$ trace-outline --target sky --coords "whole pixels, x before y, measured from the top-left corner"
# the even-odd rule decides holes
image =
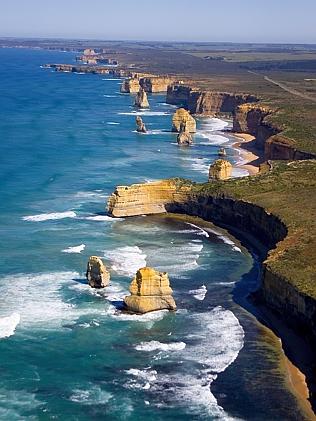
[[[304,43],[316,43],[316,0],[168,0],[23,0],[0,0],[0,37],[28,37],[77,38],[111,40],[186,41],[217,42],[245,42]]]

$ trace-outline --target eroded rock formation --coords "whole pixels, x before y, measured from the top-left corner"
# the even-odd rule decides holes
[[[138,93],[140,89],[139,79],[135,77],[136,78],[131,78],[125,79],[122,83],[121,88],[121,92],[124,93]]]
[[[188,146],[192,144],[193,143],[193,139],[191,134],[187,129],[187,128],[186,124],[182,123],[180,126],[180,131],[177,137],[177,142],[179,146]]]
[[[167,92],[168,87],[174,80],[171,78],[163,76],[153,76],[151,77],[146,77],[140,78],[140,84],[147,93],[152,93]]]
[[[232,166],[230,162],[226,160],[222,159],[217,159],[214,163],[210,165],[209,172],[209,180],[211,181],[215,179],[216,180],[226,180],[231,177],[232,171]]]
[[[146,92],[145,91],[141,86],[136,96],[134,106],[140,108],[149,108],[149,104]]]
[[[191,85],[173,84],[168,87],[166,101],[167,103],[184,107],[190,111],[193,114],[216,115],[218,113],[233,113],[239,104],[256,102],[257,98],[253,95],[229,93],[225,92],[203,91]]]
[[[181,126],[184,125],[189,133],[195,133],[196,131],[196,123],[195,119],[191,116],[189,112],[183,108],[178,108],[175,112],[173,116],[172,123],[172,131],[175,132],[180,132]]]
[[[172,290],[170,286],[168,275],[167,273],[162,273],[148,267],[145,267],[138,270],[135,277],[132,282],[129,289],[131,294],[130,296],[125,297],[124,302],[128,310],[129,311],[135,313],[145,313],[153,311],[166,309],[176,311],[176,305],[172,295]]]
[[[107,270],[103,262],[100,257],[95,256],[91,256],[88,261],[86,275],[89,285],[94,288],[102,288],[106,287],[109,283],[110,278],[110,274]]]
[[[136,128],[137,132],[141,133],[145,133],[147,132],[146,127],[141,117],[139,116],[137,116],[136,119]]]

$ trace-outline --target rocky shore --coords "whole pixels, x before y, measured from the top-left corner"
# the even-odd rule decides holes
[[[274,312],[277,318],[300,334],[311,347],[316,347],[316,293],[313,282],[313,270],[309,258],[313,240],[307,240],[308,233],[303,234],[303,230],[312,223],[314,208],[309,199],[315,192],[315,182],[311,180],[309,184],[305,185],[306,193],[304,205],[307,213],[303,221],[296,212],[295,206],[283,208],[280,204],[288,202],[289,197],[299,196],[301,187],[300,180],[305,179],[306,175],[315,173],[316,161],[306,161],[270,163],[261,166],[260,174],[256,177],[214,182],[199,185],[185,180],[168,180],[152,183],[118,187],[109,199],[108,208],[110,214],[115,217],[121,217],[169,212],[181,213],[200,217],[206,220],[210,220],[220,226],[227,227],[238,237],[248,235],[256,241],[260,241],[266,251],[262,261],[262,276],[261,285],[254,297],[259,303],[263,303]],[[311,403],[315,403],[315,388],[313,368],[299,361],[299,367],[306,376],[306,380],[309,387]],[[304,273],[299,270],[301,266],[305,268]],[[303,235],[306,241],[299,242]],[[286,338],[282,338],[287,345]]]

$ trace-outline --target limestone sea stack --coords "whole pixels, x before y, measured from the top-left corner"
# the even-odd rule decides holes
[[[134,106],[140,108],[149,108],[149,104],[145,90],[141,87],[140,87],[139,91],[136,96]]]
[[[136,78],[128,78],[123,81],[121,87],[121,93],[136,93],[139,91],[140,87],[139,80]]]
[[[193,143],[193,139],[191,133],[187,130],[186,126],[187,127],[185,123],[181,123],[180,130],[180,131],[177,137],[177,142],[179,146],[188,146],[192,144]]]
[[[147,131],[146,127],[141,117],[139,116],[137,116],[136,119],[136,128],[137,132],[142,133],[146,133]]]
[[[135,277],[131,283],[130,288],[130,296],[125,297],[124,302],[128,311],[141,314],[153,311],[161,310],[165,309],[175,311],[176,309],[176,304],[172,296],[172,290],[169,281],[168,274],[159,272],[149,267],[145,267],[138,270]]]
[[[195,119],[191,116],[189,112],[183,108],[178,108],[174,114],[172,121],[172,131],[175,132],[180,132],[181,126],[183,124],[185,125],[186,129],[189,133],[195,133],[196,131],[196,123]]]
[[[86,275],[89,285],[93,288],[102,288],[106,287],[109,283],[110,278],[110,274],[107,270],[103,262],[99,257],[95,256],[91,256],[89,259],[87,266],[87,270]]]
[[[232,166],[229,161],[223,159],[219,159],[214,162],[214,163],[210,165],[209,172],[209,181],[211,181],[215,179],[218,180],[225,180],[231,177],[232,171]]]

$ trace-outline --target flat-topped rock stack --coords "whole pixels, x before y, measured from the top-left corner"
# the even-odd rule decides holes
[[[92,288],[102,288],[106,287],[109,283],[110,278],[110,274],[106,268],[101,258],[97,256],[91,256],[89,259],[87,266],[86,276],[89,284]]]
[[[195,119],[191,116],[189,112],[183,108],[178,108],[175,112],[172,119],[172,131],[174,132],[178,132],[178,134],[181,130],[181,126],[184,125],[186,129],[187,132],[191,133],[195,133],[196,131],[196,123]]]
[[[135,277],[131,283],[129,290],[132,295],[125,297],[124,302],[128,311],[141,314],[153,311],[168,309],[167,310],[176,311],[176,304],[172,296],[172,291],[167,273],[163,273],[155,270],[149,267],[145,267],[138,270]]]
[[[219,159],[214,162],[214,163],[210,165],[209,172],[209,181],[216,180],[225,180],[230,178],[232,173],[232,164],[228,161],[223,159]]]
[[[122,92],[120,93],[138,93],[140,88],[139,79],[135,77],[134,78],[130,78],[123,80],[120,91]]]
[[[149,108],[149,104],[146,92],[145,91],[141,86],[136,96],[134,106],[138,108]]]

